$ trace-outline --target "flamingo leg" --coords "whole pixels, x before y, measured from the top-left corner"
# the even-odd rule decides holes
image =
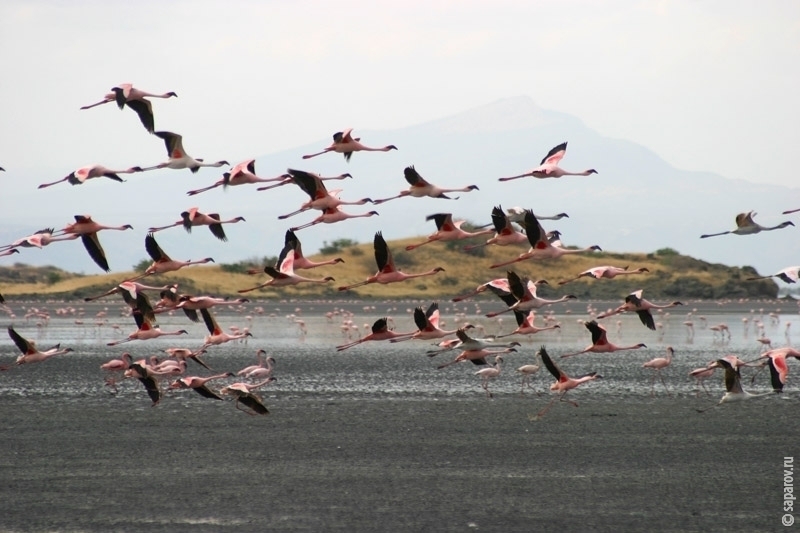
[[[222,181],[219,181],[214,184],[208,187],[203,188],[195,190],[189,191],[185,194],[192,196],[218,187],[224,184],[223,183]]]
[[[326,153],[332,150],[330,148],[326,148],[326,149],[320,152],[312,154],[302,156],[302,159],[309,159]]]
[[[287,218],[291,217],[311,209],[310,207],[305,207],[285,215],[281,215],[277,217],[279,220],[283,220]]]
[[[105,99],[101,101],[93,104],[92,104],[80,107],[80,111],[81,110],[89,109],[94,107],[112,102],[114,100],[107,100]]]

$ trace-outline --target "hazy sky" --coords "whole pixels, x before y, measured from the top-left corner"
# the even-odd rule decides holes
[[[0,167],[41,171],[43,181],[93,162],[122,167],[163,161],[163,146],[151,142],[146,150],[129,145],[141,135],[133,116],[123,129],[112,105],[81,112],[78,107],[99,100],[112,86],[128,81],[151,92],[176,91],[180,99],[155,103],[157,128],[183,133],[187,150],[198,158],[240,160],[321,139],[348,126],[371,130],[408,126],[512,96],[528,95],[541,107],[573,114],[605,136],[632,140],[645,145],[679,168],[711,171],[729,177],[794,186],[800,118],[800,2],[659,1],[483,2],[427,0],[423,2],[192,1],[182,2],[49,1],[5,1],[0,4],[0,58],[5,72],[0,83],[3,119],[0,123]],[[540,150],[532,150],[532,162],[541,157]]]

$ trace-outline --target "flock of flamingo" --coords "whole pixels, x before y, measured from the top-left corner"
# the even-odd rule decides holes
[[[230,335],[219,326],[211,309],[217,305],[239,305],[248,301],[181,294],[176,285],[146,286],[140,280],[193,265],[213,262],[211,256],[197,261],[173,260],[157,243],[155,233],[180,226],[188,232],[205,225],[220,242],[228,239],[222,226],[246,221],[242,216],[223,220],[217,213],[201,213],[195,206],[180,213],[180,219],[167,225],[150,227],[145,238],[145,250],[154,261],[143,273],[120,283],[90,300],[120,294],[131,310],[137,328],[125,338],[107,343],[111,346],[133,341],[188,334],[187,330],[162,331],[157,324],[157,313],[182,309],[190,321],[203,321],[209,332],[199,349],[170,349],[168,361],[149,358],[133,361],[128,353],[101,366],[102,370],[140,380],[155,406],[162,398],[161,380],[173,378],[170,389],[192,389],[205,398],[220,400],[226,395],[233,397],[238,408],[255,415],[269,412],[256,390],[275,381],[272,371],[275,361],[259,351],[259,363],[237,372],[243,379],[213,391],[208,382],[238,376],[231,372],[202,376],[185,376],[188,359],[210,370],[199,356],[220,344],[252,336],[246,328]],[[288,228],[277,263],[263,268],[267,281],[237,291],[242,294],[268,287],[281,287],[305,283],[325,284],[336,281],[333,277],[309,278],[294,271],[341,263],[342,258],[315,263],[304,256],[296,232],[314,226],[379,215],[374,210],[352,215],[341,208],[348,205],[379,205],[402,197],[456,199],[448,194],[478,190],[477,184],[445,189],[428,182],[412,165],[403,169],[408,188],[389,198],[345,201],[340,198],[341,189],[328,190],[325,182],[353,178],[349,173],[327,177],[294,168],[275,178],[258,177],[253,159],[235,165],[212,185],[187,192],[190,197],[220,187],[256,185],[259,191],[295,184],[310,198],[295,210],[277,217],[280,221],[308,211],[321,211],[312,221]],[[407,252],[432,243],[487,237],[483,243],[465,245],[465,251],[482,246],[530,245],[529,250],[488,268],[494,269],[532,260],[558,258],[568,254],[587,253],[601,249],[597,244],[581,249],[564,247],[558,231],[546,231],[541,220],[557,220],[569,215],[536,216],[531,209],[493,207],[491,228],[468,232],[447,212],[429,215],[438,230],[421,243],[406,246]],[[466,360],[484,367],[476,372],[489,399],[493,396],[488,385],[500,375],[503,355],[516,351],[520,342],[503,342],[500,336],[477,338],[469,335],[470,325],[452,330],[440,329],[438,304],[414,310],[415,331],[399,333],[389,328],[387,317],[376,320],[368,335],[336,347],[338,352],[369,341],[437,340],[441,343],[427,354],[455,353],[453,359],[438,366],[444,368]],[[121,174],[132,174],[158,169],[188,169],[194,173],[200,168],[230,166],[226,160],[207,163],[186,153],[181,134],[156,130],[152,103],[148,98],[177,98],[175,91],[156,95],[121,83],[100,101],[80,109],[88,109],[110,103],[133,110],[148,133],[164,140],[168,160],[152,166],[114,169],[99,165],[81,167],[59,180],[39,185],[40,190],[65,182],[75,186],[100,177],[122,182]],[[545,280],[531,280],[509,269],[504,276],[488,281],[467,294],[452,298],[455,303],[488,291],[498,296],[505,307],[485,315],[491,318],[512,311],[518,326],[510,335],[532,335],[559,325],[538,327],[533,323],[536,310],[576,298],[570,294],[551,301],[537,296],[537,287],[549,283]],[[104,271],[111,270],[97,233],[104,230],[131,231],[132,225],[110,226],[97,223],[85,213],[60,229],[46,228],[0,247],[0,256],[15,254],[26,248],[41,248],[56,242],[80,239],[91,259]],[[757,396],[742,390],[740,369],[745,366],[769,367],[773,392],[782,391],[788,373],[787,358],[800,358],[800,352],[788,346],[763,352],[756,361],[745,362],[734,356],[722,357],[691,373],[700,383],[717,368],[724,369],[726,392],[718,404]],[[599,320],[621,313],[636,313],[646,328],[656,330],[652,311],[683,305],[679,301],[657,304],[644,299],[640,290],[628,294],[620,306],[583,323],[591,336],[591,344],[579,352],[562,354],[562,359],[588,353],[607,353],[646,347],[642,342],[622,347],[611,342]],[[437,274],[445,270],[441,265],[419,273],[405,273],[398,268],[382,232],[377,231],[373,241],[376,274],[337,289],[344,292],[367,285],[395,283]],[[557,401],[578,405],[564,398],[568,391],[601,377],[596,371],[573,378],[562,370],[543,346],[535,353],[555,379],[549,390],[557,393],[537,417],[543,416]],[[566,141],[551,149],[536,168],[520,175],[498,178],[502,182],[530,177],[539,179],[597,175],[595,168],[573,173],[559,166],[567,151]],[[397,146],[369,147],[347,130],[333,134],[333,142],[321,151],[303,156],[304,161],[333,151],[349,161],[355,152],[369,151],[386,152],[397,150]],[[37,363],[73,350],[58,345],[43,351],[9,325],[8,334],[21,353],[15,365]],[[790,220],[769,228],[754,222],[755,212],[737,214],[735,230],[701,235],[703,239],[728,234],[747,235],[795,226]],[[559,282],[559,286],[584,277],[600,280],[648,273],[648,269],[602,265],[592,268]],[[669,347],[666,355],[643,364],[665,385],[661,371],[671,364],[673,349]],[[753,278],[777,277],[788,283],[799,282],[800,267],[793,265],[773,275]],[[523,393],[540,366],[535,364],[520,366]],[[157,291],[160,299],[153,305],[146,292]],[[116,390],[117,380],[109,377],[108,385]]]

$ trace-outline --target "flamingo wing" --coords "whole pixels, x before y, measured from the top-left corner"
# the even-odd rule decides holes
[[[455,227],[452,220],[452,214],[448,213],[440,213],[426,216],[426,221],[434,220],[438,230],[440,231],[449,232],[454,231]]]
[[[220,396],[215,393],[210,389],[204,385],[199,387],[194,387],[194,389],[197,393],[206,398],[220,400],[224,400]]]
[[[222,332],[217,323],[214,317],[208,309],[201,309],[200,312],[202,316],[204,322],[207,328],[212,335],[217,335]]]
[[[313,200],[320,198],[320,192],[323,197],[328,193],[323,183],[319,177],[311,173],[299,170],[291,169],[287,169],[287,173],[290,175],[292,180]]]
[[[391,272],[395,270],[394,262],[391,253],[385,240],[383,237],[381,232],[377,232],[375,235],[373,244],[376,263],[380,272]]]
[[[413,187],[422,187],[431,185],[415,170],[414,165],[404,168],[404,176],[407,182]]]
[[[514,230],[510,226],[510,221],[507,215],[503,211],[501,205],[493,208],[491,216],[493,225],[497,234],[505,234],[509,233]]]
[[[420,331],[425,331],[428,327],[428,320],[426,316],[425,311],[420,307],[416,307],[414,311],[414,320],[415,324]]]
[[[386,317],[384,317],[375,321],[371,329],[373,334],[383,333],[388,331],[388,322]]]
[[[154,134],[158,137],[164,140],[168,155],[168,157],[177,159],[182,158],[185,154],[182,145],[182,136],[171,132],[164,131],[154,132]]]
[[[16,332],[12,326],[8,326],[8,334],[20,351],[24,354],[35,353],[35,343],[27,340]]]
[[[595,321],[593,320],[584,323],[585,327],[591,332],[593,345],[603,344],[607,344],[606,335],[606,330]]]
[[[649,329],[654,330],[656,329],[654,319],[650,311],[648,310],[638,310],[637,313],[643,325],[644,325]]]
[[[169,261],[170,259],[168,255],[162,250],[155,239],[153,233],[148,233],[145,239],[145,248],[147,252],[154,261]]]
[[[239,396],[237,400],[253,411],[258,414],[265,415],[269,414],[269,410],[267,408],[261,401],[257,396],[251,393],[247,393]]]
[[[429,307],[425,313],[427,319],[433,327],[438,327],[440,316],[439,307],[437,302],[433,302]]]
[[[561,381],[565,375],[556,364],[550,357],[543,345],[538,352],[545,366],[548,370],[555,378],[557,381]]]
[[[525,211],[524,225],[527,237],[532,248],[537,249],[544,249],[551,245],[547,240],[546,233],[536,218],[532,210],[529,209]]]
[[[152,109],[152,105],[150,101],[145,99],[129,100],[124,103],[137,114],[142,124],[149,133],[154,133],[154,117]]]
[[[567,147],[567,142],[565,142],[551,149],[541,162],[542,165],[547,164],[557,165],[565,155]]]

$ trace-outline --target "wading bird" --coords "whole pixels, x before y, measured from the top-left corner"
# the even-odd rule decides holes
[[[179,261],[171,259],[159,246],[152,233],[149,233],[145,239],[145,248],[148,254],[153,259],[153,263],[146,269],[144,274],[126,281],[135,281],[143,277],[155,274],[160,274],[178,270],[183,267],[195,264],[203,264],[215,261],[210,257],[195,261]]]
[[[573,295],[566,295],[556,300],[550,300],[537,297],[536,292],[538,286],[548,284],[547,280],[542,280],[532,281],[527,278],[521,278],[513,271],[508,271],[507,276],[509,288],[509,293],[505,293],[501,290],[493,289],[493,292],[505,302],[510,307],[501,311],[489,313],[485,315],[490,318],[511,311],[527,311],[540,308],[544,306],[562,302],[577,298]]]
[[[149,340],[164,336],[173,336],[177,335],[188,334],[188,331],[183,329],[174,331],[167,332],[161,331],[159,327],[153,324],[146,318],[142,312],[137,309],[133,313],[133,317],[137,325],[137,330],[130,334],[124,339],[107,343],[108,346],[114,346],[123,343],[135,340]]]
[[[75,222],[58,231],[66,235],[79,235],[86,250],[94,262],[102,269],[107,272],[110,270],[104,251],[98,237],[97,233],[102,230],[116,230],[120,231],[129,230],[133,230],[132,226],[128,224],[120,226],[108,226],[99,224],[93,221],[90,215],[74,215]]]
[[[152,227],[148,229],[149,234],[166,229],[182,225],[187,233],[191,233],[192,227],[204,225],[208,226],[212,234],[218,239],[224,242],[228,240],[222,225],[236,223],[241,221],[245,221],[245,218],[240,216],[227,220],[220,220],[220,215],[215,213],[206,215],[200,212],[197,207],[193,207],[188,210],[181,213],[181,220],[177,221],[170,225],[159,227]]]
[[[293,232],[322,223],[329,224],[340,222],[344,220],[355,218],[370,217],[380,214],[376,211],[371,211],[366,213],[354,215],[345,212],[341,210],[341,206],[337,206],[329,209],[325,209],[322,214],[312,221],[303,225],[291,228]]]
[[[488,398],[493,398],[493,395],[489,389],[489,383],[500,375],[501,371],[501,365],[503,362],[502,356],[498,355],[495,358],[494,364],[488,368],[480,369],[474,374],[481,378],[481,386],[486,392]]]
[[[498,278],[485,283],[478,286],[474,291],[455,297],[450,301],[458,302],[479,294],[488,290],[505,292],[510,294],[510,290],[507,277],[503,278]]]
[[[125,281],[102,294],[92,297],[84,297],[84,302],[92,301],[114,294],[116,294],[123,290],[122,285],[128,284],[132,285],[135,291],[153,290],[162,291],[173,289],[177,289],[177,285],[173,284],[161,286],[149,286],[136,282]],[[124,289],[129,291],[132,289]]]
[[[204,344],[201,349],[205,349],[213,345],[219,345],[234,340],[242,339],[246,337],[252,337],[252,334],[246,328],[236,333],[230,334],[223,331],[217,323],[215,318],[211,313],[209,309],[200,309],[201,316],[210,334],[204,337]]]
[[[791,266],[786,268],[785,268],[775,274],[764,276],[759,276],[746,278],[746,280],[757,280],[766,279],[774,277],[778,278],[788,284],[797,283],[800,281],[800,266]]]
[[[710,395],[710,392],[705,385],[704,381],[712,376],[716,370],[715,361],[711,361],[706,367],[702,367],[694,369],[689,372],[689,376],[694,378],[696,381],[707,394]],[[700,396],[700,389],[697,390],[697,395]]]
[[[428,307],[427,311],[420,307],[416,307],[413,314],[414,320],[418,330],[409,336],[404,338],[391,339],[392,343],[415,339],[422,340],[426,340],[439,339],[456,333],[458,329],[449,331],[443,330],[439,327],[440,315],[439,307],[438,303],[434,302]],[[463,329],[469,329],[473,327],[472,325],[465,325]]]
[[[131,167],[124,170],[113,170],[101,165],[89,165],[78,169],[61,179],[53,182],[40,184],[37,188],[41,189],[67,181],[72,185],[80,185],[93,178],[105,177],[118,182],[126,181],[119,177],[119,174],[132,174],[146,170],[138,166]]]
[[[170,384],[169,389],[192,389],[203,397],[211,399],[222,400],[220,396],[207,387],[207,383],[212,380],[221,379],[234,376],[235,375],[231,372],[220,374],[205,377],[191,376],[178,379]]]
[[[96,103],[84,106],[79,109],[83,110],[88,109],[104,104],[112,102],[116,102],[120,110],[126,105],[137,114],[142,124],[148,132],[153,133],[154,129],[154,116],[152,110],[152,105],[150,101],[146,99],[147,97],[167,99],[173,97],[177,97],[176,93],[171,91],[166,93],[160,94],[150,93],[134,88],[132,84],[126,83],[112,88],[110,93],[106,94],[103,100]]]
[[[520,346],[520,343],[515,341],[503,343],[497,342],[495,337],[481,338],[472,338],[466,332],[466,328],[459,328],[456,333],[458,340],[454,342],[448,342],[442,349],[436,350],[432,350],[425,353],[431,358],[441,353],[457,349],[468,352],[474,352],[484,350],[488,348],[511,348]]]
[[[460,188],[443,188],[433,185],[428,182],[415,170],[414,166],[409,166],[404,169],[404,176],[406,180],[410,185],[409,189],[402,191],[397,195],[392,197],[376,200],[372,203],[376,205],[395,199],[409,196],[417,198],[426,197],[445,199],[458,199],[458,197],[452,198],[445,194],[449,192],[468,192],[479,188],[475,185],[471,185]]]
[[[656,329],[654,319],[651,313],[651,309],[665,309],[680,305],[684,305],[680,301],[676,301],[666,304],[654,304],[641,297],[644,291],[640,289],[631,293],[625,297],[625,303],[614,310],[600,315],[596,318],[603,319],[620,313],[629,312],[636,312],[640,319],[643,325],[652,330]]]
[[[162,395],[158,381],[151,370],[145,365],[137,363],[134,363],[125,371],[124,376],[138,379],[146,389],[146,391],[152,402],[151,407],[155,407],[160,401]]]
[[[352,138],[351,133],[353,128],[349,128],[342,132],[333,133],[333,143],[322,151],[317,153],[302,156],[303,159],[309,159],[332,151],[336,153],[341,153],[348,163],[354,151],[378,151],[387,152],[391,150],[397,150],[397,146],[389,145],[379,148],[368,147],[360,143],[360,138]]]
[[[592,338],[592,344],[583,350],[575,353],[567,354],[560,356],[564,358],[586,353],[608,353],[625,350],[630,350],[642,348],[646,348],[645,343],[640,343],[628,346],[618,346],[607,341],[607,332],[605,328],[597,323],[595,320],[584,322],[585,327],[591,332]]]
[[[704,409],[697,409],[698,412],[703,412],[727,402],[736,401],[741,401],[773,394],[775,391],[759,394],[754,394],[744,391],[741,385],[740,365],[733,364],[728,358],[722,358],[715,361],[715,366],[724,369],[725,373],[724,380],[726,392],[718,403]]]
[[[528,364],[521,366],[516,371],[522,374],[521,387],[521,395],[525,396],[524,395],[525,387],[531,388],[538,396],[542,394],[535,390],[531,384],[531,381],[534,375],[538,373],[540,369],[540,365],[536,364]],[[536,356],[538,356],[539,354],[538,350]]]
[[[234,396],[236,400],[236,408],[245,412],[251,415],[257,415],[255,414],[266,415],[270,413],[260,396],[252,392],[255,389],[277,380],[273,377],[270,377],[261,382],[253,384],[241,383],[234,383],[220,390],[220,394]],[[239,405],[244,404],[248,409],[242,409]]]
[[[378,268],[378,272],[364,281],[347,286],[338,287],[339,291],[347,290],[364,285],[375,283],[385,284],[404,281],[415,278],[434,275],[445,270],[441,267],[437,267],[425,272],[414,274],[407,274],[402,272],[397,269],[390,251],[386,242],[382,236],[382,232],[376,232],[373,245],[375,258]]]
[[[451,213],[440,213],[427,216],[426,221],[434,220],[437,227],[437,231],[429,236],[425,242],[406,246],[406,250],[409,251],[429,243],[439,241],[450,241],[466,239],[490,233],[492,233],[492,230],[487,230],[471,233],[461,229],[465,221],[463,220],[453,222]]]
[[[60,349],[60,343],[46,350],[42,351],[37,348],[35,342],[26,339],[16,332],[12,326],[8,326],[7,330],[10,337],[22,354],[16,358],[16,365],[36,363],[44,361],[52,357],[66,353],[73,352],[73,348],[68,348]]]
[[[130,353],[126,352],[121,355],[121,358],[117,359],[113,359],[105,363],[100,365],[101,370],[109,372],[123,372],[129,368],[132,363],[132,358]]]
[[[302,269],[311,269],[321,266],[335,264],[345,262],[342,258],[338,257],[333,259],[319,262],[314,262],[304,257],[301,243],[294,232],[291,230],[287,230],[285,236],[285,246],[290,245],[294,251],[294,261],[293,268],[297,270]],[[262,270],[257,270],[252,273],[260,273]]]
[[[514,347],[506,347],[506,348],[494,349],[482,348],[484,349],[464,350],[452,360],[448,362],[439,365],[436,369],[442,369],[455,364],[466,361],[470,361],[475,365],[488,365],[486,358],[492,356],[498,357],[502,354],[507,353],[513,353],[517,351]]]
[[[767,231],[784,228],[790,226],[794,226],[794,222],[787,221],[772,227],[765,227],[753,221],[753,216],[756,215],[755,211],[748,211],[750,212],[737,214],[735,219],[737,228],[734,230],[711,234],[704,234],[699,237],[704,238],[728,234],[745,235],[755,234],[763,231]]]
[[[525,216],[525,221],[526,235],[531,247],[528,252],[519,255],[516,259],[496,264],[490,266],[490,268],[496,268],[533,258],[537,259],[542,258],[557,258],[567,254],[581,253],[602,250],[599,246],[595,245],[582,249],[565,249],[558,240],[550,242],[548,235],[542,227],[531,210],[527,210]]]
[[[196,311],[203,309],[209,309],[216,305],[239,305],[250,301],[246,298],[239,298],[232,300],[225,298],[217,298],[209,296],[200,296],[182,295],[178,298],[178,302],[174,308],[182,309],[186,315],[191,321],[196,322],[200,321]]]
[[[628,266],[623,267],[607,266],[599,266],[584,271],[572,278],[558,282],[561,285],[566,284],[584,277],[590,277],[596,279],[612,279],[618,276],[621,276],[649,272],[649,269],[642,267],[635,270],[628,270]]]
[[[668,394],[671,395],[667,386],[661,373],[662,370],[671,364],[674,351],[672,347],[668,346],[666,349],[666,357],[660,358],[655,358],[646,362],[641,366],[644,368],[650,368],[654,370],[651,382],[651,395],[655,395],[655,379],[657,375],[659,377]]]
[[[515,318],[518,326],[514,331],[505,335],[500,335],[496,338],[501,338],[514,335],[532,335],[543,331],[560,329],[561,325],[557,324],[540,328],[534,325],[535,317],[536,317],[535,310],[531,310],[526,312],[515,310],[514,311]]]
[[[507,245],[527,243],[528,238],[524,233],[517,231],[513,225],[510,217],[503,211],[501,206],[495,206],[492,211],[492,224],[494,227],[495,235],[484,243],[465,246],[463,251],[468,251],[482,246],[493,245],[505,246]]]
[[[578,408],[578,403],[563,399],[568,391],[573,389],[587,382],[603,378],[594,371],[576,378],[572,378],[560,369],[547,353],[543,345],[537,353],[541,358],[545,366],[552,375],[556,378],[556,382],[551,385],[550,390],[560,392],[546,407],[537,414],[536,419],[544,416],[557,399],[560,402],[565,401]]]
[[[234,166],[230,172],[223,173],[223,178],[219,180],[210,186],[196,190],[188,191],[187,195],[192,196],[222,186],[225,190],[229,186],[281,181],[288,180],[289,176],[284,174],[274,178],[261,178],[255,175],[255,160],[250,159],[240,163]]]
[[[55,228],[46,228],[36,232],[33,234],[17,240],[10,244],[0,247],[0,251],[6,251],[18,248],[42,248],[54,242],[78,239],[78,235],[70,235],[59,237],[54,236]],[[9,251],[8,253],[14,253]]]
[[[323,284],[336,280],[332,277],[318,278],[319,279],[308,278],[295,274],[293,266],[295,253],[290,243],[284,246],[278,259],[276,267],[270,265],[264,266],[264,272],[273,278],[266,282],[253,287],[236,291],[239,293],[245,293],[265,287],[279,287],[292,285],[296,285],[302,283],[318,283]]]
[[[292,182],[298,185],[310,198],[310,200],[302,204],[300,209],[287,214],[278,216],[279,221],[285,219],[311,209],[323,210],[323,211],[337,207],[341,205],[362,205],[373,202],[370,198],[364,198],[360,200],[350,202],[342,201],[339,197],[340,189],[328,191],[320,175],[295,169],[288,169],[287,171]]]
[[[188,168],[192,173],[196,173],[201,167],[219,167],[230,164],[223,159],[214,163],[204,163],[202,159],[194,159],[186,153],[182,145],[182,136],[171,132],[163,131],[153,133],[158,137],[164,140],[169,160],[154,166],[143,168],[143,171],[165,168],[176,169],[184,169]]]
[[[175,358],[179,361],[185,361],[192,360],[208,370],[212,370],[205,362],[201,360],[199,356],[207,352],[205,349],[192,350],[185,348],[168,348],[163,350],[166,353],[171,357]]]
[[[362,343],[370,341],[381,341],[407,337],[413,334],[413,332],[407,333],[397,333],[392,330],[388,329],[388,322],[386,317],[384,317],[375,321],[371,329],[371,333],[355,341],[341,345],[336,347],[337,351],[342,351]]]
[[[579,172],[570,172],[562,169],[558,165],[565,155],[567,147],[567,142],[565,142],[551,149],[541,162],[539,166],[527,173],[510,177],[499,178],[498,182],[508,181],[525,177],[533,177],[542,179],[547,178],[558,178],[569,175],[578,176],[587,176],[598,172],[594,169],[590,169]]]
[[[248,366],[240,370],[235,374],[238,376],[245,376],[254,370],[261,368],[265,368],[266,362],[264,357],[267,352],[262,349],[258,349],[256,353],[258,364]]]

